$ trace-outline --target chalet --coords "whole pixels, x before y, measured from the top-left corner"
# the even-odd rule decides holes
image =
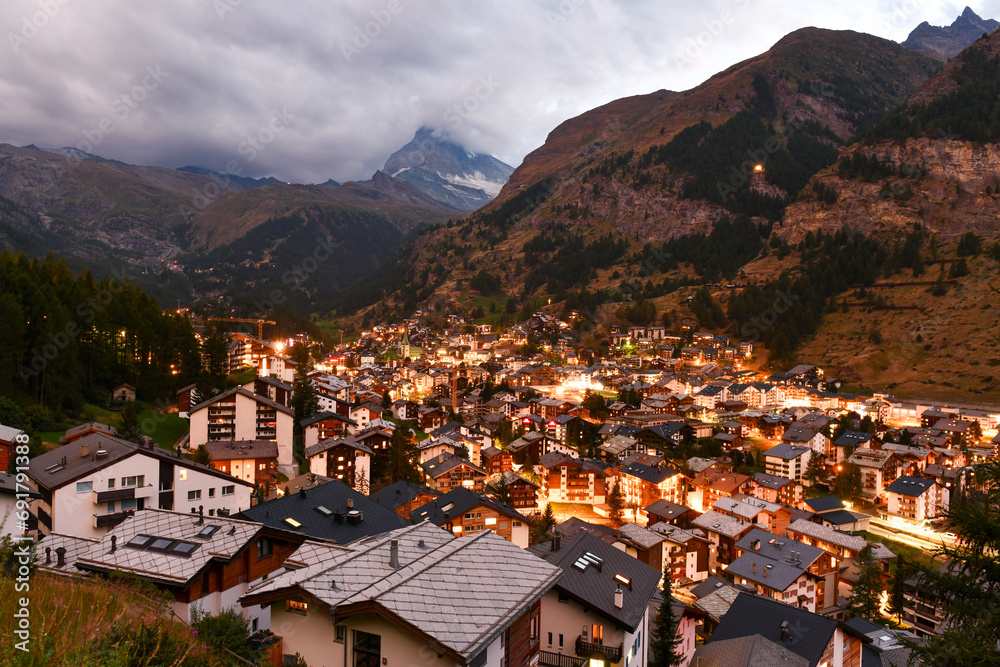
[[[420,429],[426,432],[429,432],[443,425],[447,419],[447,412],[441,408],[429,407],[425,406],[418,409],[418,421]]]
[[[341,438],[357,428],[357,423],[347,417],[335,412],[324,411],[300,422],[302,429],[304,445],[307,448],[329,438]]]
[[[349,553],[324,560],[321,565],[283,573],[259,585],[242,598],[241,605],[269,607],[271,627],[283,636],[282,651],[291,659],[295,653],[310,665],[409,665],[419,656],[422,667],[460,667],[539,664],[539,630],[541,599],[561,575],[561,571],[486,530],[464,540],[426,523],[402,528],[359,545]],[[484,572],[483,563],[490,563],[489,575]]]
[[[442,454],[420,464],[424,477],[425,486],[442,493],[446,493],[457,487],[482,492],[488,472],[467,459],[450,454]]]
[[[672,582],[679,583],[702,581],[708,577],[709,570],[711,541],[698,531],[683,529],[673,525],[660,522],[650,526],[649,530],[663,537],[662,551],[664,560],[660,570],[669,565]]]
[[[459,487],[410,512],[410,518],[415,524],[428,521],[458,536],[467,536],[484,531],[491,531],[503,538],[522,548],[528,548],[530,524],[527,518],[511,507],[494,499],[466,488]]]
[[[648,518],[648,526],[652,526],[658,523],[664,523],[683,527],[689,524],[690,522],[698,513],[683,505],[670,502],[661,498],[643,509]]]
[[[628,656],[647,656],[652,628],[648,611],[661,575],[660,570],[649,566],[584,531],[573,538],[556,538],[550,542],[534,546],[529,551],[561,569],[562,575],[554,589],[543,595],[541,610],[541,634],[542,663],[549,665],[577,664],[573,660],[600,661],[606,664],[619,664]]]
[[[625,505],[643,508],[660,499],[679,504],[686,503],[687,478],[679,472],[666,467],[655,467],[636,461],[609,471],[609,476],[614,476],[614,481],[609,480],[609,484],[618,483]]]
[[[724,569],[739,584],[753,586],[759,594],[813,612],[824,609],[828,603],[836,604],[836,580],[838,571],[836,558],[827,558],[822,549],[786,538],[782,538],[760,529],[754,529],[742,538],[736,545],[737,558]],[[828,576],[833,583],[827,591]]]
[[[350,437],[339,438],[331,437],[304,449],[304,455],[309,462],[310,473],[336,479],[364,493],[368,490],[371,480],[372,459],[375,453],[369,446]]]
[[[258,377],[253,380],[243,385],[243,388],[258,396],[266,398],[278,404],[288,407],[292,407],[292,395],[294,390],[292,385],[286,383],[271,377]]]
[[[765,473],[754,473],[752,487],[750,492],[754,497],[791,507],[798,507],[802,499],[803,489],[801,483],[782,476],[773,475]]]
[[[805,471],[811,456],[816,455],[823,456],[806,446],[794,445],[782,442],[768,450],[764,454],[765,469],[767,474],[790,479],[802,483]]]
[[[123,402],[136,400],[136,389],[131,384],[123,383],[114,388],[109,395],[109,400]]]
[[[335,480],[309,488],[301,488],[296,492],[259,504],[240,513],[239,518],[260,522],[278,529],[292,531],[315,539],[326,540],[341,544],[347,544],[408,525],[406,519],[343,483]]]
[[[269,527],[259,523],[226,517],[208,517],[181,512],[147,509],[136,513],[95,543],[86,543],[77,551],[73,565],[80,571],[106,575],[115,572],[133,575],[173,595],[172,611],[184,622],[190,622],[192,609],[197,606],[202,613],[218,614],[255,584],[273,573],[282,571],[285,563],[305,541],[305,536]],[[252,627],[265,627],[270,623],[267,610],[257,608],[244,611]]]
[[[136,444],[106,435],[93,433],[72,443],[47,452],[30,460],[28,474],[29,482],[42,496],[36,504],[41,533],[48,534],[53,532],[97,539],[140,509],[151,508],[189,512],[205,510],[210,518],[218,514],[235,513],[250,506],[253,484],[205,465],[195,463],[159,448]]]
[[[352,407],[350,413],[350,418],[357,423],[359,429],[365,429],[372,422],[381,419],[383,411],[380,405],[372,403],[364,403],[364,404]]]
[[[824,431],[815,429],[805,424],[802,419],[787,427],[781,436],[781,443],[808,448],[820,456],[825,456],[831,453],[831,441]]]
[[[841,463],[854,451],[859,448],[876,449],[880,449],[881,445],[880,439],[873,433],[848,430],[839,436],[832,444],[834,450],[834,454],[837,463]]]
[[[752,524],[736,517],[723,514],[714,510],[710,510],[691,521],[691,526],[702,530],[708,537],[715,549],[710,552],[710,568],[714,569],[717,564],[727,564],[736,558],[736,543],[746,534],[755,528]]]
[[[209,441],[205,446],[211,458],[211,467],[257,486],[267,489],[277,480],[277,469],[278,451],[275,441]]]
[[[490,446],[481,450],[482,465],[490,475],[512,470],[513,459],[509,453],[494,446]]]
[[[523,477],[512,471],[498,473],[487,478],[487,490],[494,489],[498,486],[506,486],[510,499],[507,504],[519,511],[529,511],[533,513],[538,509],[539,503],[538,499],[539,485],[532,481]]]
[[[608,491],[607,472],[598,462],[587,459],[575,458],[562,453],[552,452],[542,456],[539,461],[539,465],[542,470],[542,494],[549,502],[564,502],[600,505],[605,503]]]
[[[886,486],[895,479],[898,460],[891,450],[873,449],[865,447],[858,447],[847,460],[860,468],[863,487],[863,496],[870,502],[880,504],[886,501]]]
[[[696,477],[691,484],[692,488],[688,492],[688,505],[697,511],[706,511],[718,498],[727,498],[737,493],[748,493],[752,486],[752,479],[748,476],[734,473],[714,467],[706,470]]]
[[[542,456],[549,452],[548,443],[548,438],[543,434],[536,431],[529,431],[512,442],[508,445],[506,451],[511,455],[513,463],[518,466],[533,465],[539,462]]]
[[[852,667],[862,665],[862,649],[868,638],[847,624],[761,595],[741,593],[735,599],[708,642],[695,652],[694,662],[704,667],[755,667],[762,664],[777,664],[806,667]]]
[[[980,425],[974,421],[969,421],[962,419],[941,419],[934,424],[933,429],[942,433],[949,439],[950,446],[956,449],[962,449],[978,443],[981,433]]]
[[[412,401],[400,399],[393,402],[392,409],[393,416],[397,419],[404,421],[416,420],[418,417],[418,404]]]
[[[294,412],[288,407],[240,387],[235,387],[190,408],[190,434],[189,447],[193,449],[210,441],[234,441],[267,440],[276,442],[278,449],[278,466],[289,470],[293,467],[292,438]]]
[[[411,511],[433,500],[442,494],[438,491],[406,481],[401,480],[370,494],[370,499],[393,511],[404,518],[408,518]]]
[[[835,496],[826,496],[802,500],[802,508],[814,513],[810,520],[835,529],[844,531],[867,530],[869,523],[869,519],[867,515],[848,511],[843,502]]]
[[[905,523],[920,524],[926,520],[936,518],[947,513],[950,496],[949,492],[934,481],[921,477],[901,476],[886,488],[887,497],[885,515]]]
[[[64,445],[72,443],[82,438],[95,433],[111,436],[116,436],[117,432],[115,428],[98,422],[88,422],[69,429],[64,435],[59,438],[59,444]]]

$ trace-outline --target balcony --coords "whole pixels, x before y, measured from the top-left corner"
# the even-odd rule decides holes
[[[585,641],[582,635],[577,638],[575,647],[577,655],[581,657],[602,660],[609,662],[613,664],[618,663],[623,658],[623,644],[619,644],[617,647],[607,646],[600,644],[593,644]]]
[[[114,527],[121,523],[127,518],[134,514],[134,510],[128,510],[126,511],[103,515],[94,515],[94,528],[109,527]]]
[[[98,504],[103,504],[109,502],[124,500],[130,500],[135,498],[136,486],[100,492],[96,492],[96,498],[95,502]]]
[[[540,655],[539,664],[543,667],[582,667],[588,661],[584,658],[580,658],[572,656],[567,656],[546,651],[540,651]]]

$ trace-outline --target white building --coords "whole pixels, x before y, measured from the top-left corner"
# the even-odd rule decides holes
[[[291,408],[249,391],[241,387],[235,387],[190,408],[190,448],[194,449],[210,441],[242,441],[267,440],[276,442],[278,446],[278,466],[285,471],[293,466],[293,435],[294,413]]]
[[[190,513],[202,510],[208,516],[238,512],[249,507],[253,485],[210,467],[192,462],[155,447],[142,446],[103,434],[92,434],[31,459],[29,466],[29,482],[42,496],[36,503],[40,532],[99,538],[137,511],[147,507]]]
[[[920,477],[901,476],[886,488],[887,501],[886,514],[891,518],[912,524],[919,524],[926,520],[942,516],[948,511],[950,496],[948,489],[942,487],[932,480]]]

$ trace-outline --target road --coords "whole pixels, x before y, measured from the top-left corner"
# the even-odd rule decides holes
[[[942,534],[931,530],[905,526],[873,517],[870,522],[869,531],[874,534],[931,552],[935,551],[944,544],[955,545],[954,541]]]

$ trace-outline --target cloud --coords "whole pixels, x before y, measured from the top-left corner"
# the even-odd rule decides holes
[[[139,3],[111,0],[97,4],[73,0],[7,0],[0,11],[6,52],[0,61],[0,141],[49,147],[90,145],[94,153],[128,162],[176,167],[191,164],[222,170],[235,161],[243,174],[301,182],[367,178],[422,125],[438,126],[474,150],[489,152],[515,166],[562,121],[615,99],[662,89],[685,90],[738,61],[765,51],[785,34],[808,25],[837,29],[860,29],[899,41],[922,20],[948,25],[965,5],[912,0],[870,2],[806,3],[783,0],[546,0],[537,3],[419,2],[412,0],[373,0],[333,3],[311,0],[282,5],[255,0],[216,0]],[[705,45],[688,63],[679,63],[675,54],[699,37]],[[994,2],[972,7],[986,17],[998,15]],[[276,113],[287,119],[274,130]],[[163,73],[154,83],[150,70]]]

